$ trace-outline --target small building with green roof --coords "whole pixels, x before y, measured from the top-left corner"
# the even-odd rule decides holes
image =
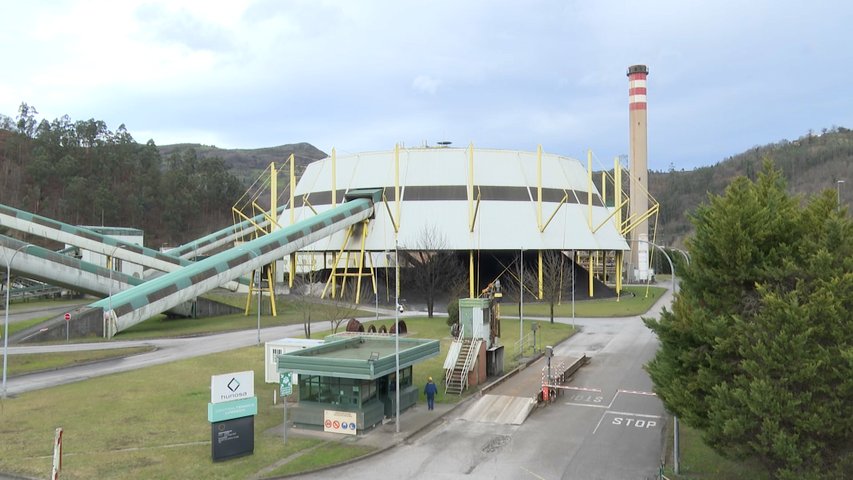
[[[292,372],[298,374],[298,405],[290,410],[293,424],[298,427],[323,429],[324,411],[355,412],[357,431],[367,430],[396,414],[396,348],[395,335],[354,333],[328,336],[323,344],[278,355],[278,373]],[[420,388],[413,384],[412,368],[415,364],[438,355],[440,351],[440,340],[407,338],[399,337],[400,407],[401,412],[416,404]]]

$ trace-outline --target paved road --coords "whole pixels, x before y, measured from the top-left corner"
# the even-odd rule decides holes
[[[568,356],[585,353],[593,359],[568,384],[577,390],[568,389],[552,404],[536,411],[520,426],[467,422],[461,418],[465,410],[453,412],[443,423],[417,439],[385,453],[354,464],[300,477],[307,479],[343,478],[373,480],[378,470],[390,478],[431,479],[579,479],[588,480],[651,479],[657,477],[664,440],[665,415],[661,402],[651,393],[651,382],[642,367],[654,354],[658,345],[656,337],[645,326],[639,317],[621,319],[577,319],[583,332],[555,348],[555,354]],[[667,293],[647,316],[657,315],[661,305],[668,305],[671,297]]]

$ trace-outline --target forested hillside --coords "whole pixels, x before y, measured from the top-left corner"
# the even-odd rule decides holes
[[[257,175],[273,161],[282,162],[295,153],[298,174],[313,160],[325,157],[325,153],[306,143],[249,150],[224,149],[196,144],[157,146],[153,141],[138,143],[122,124],[113,132],[102,120],[73,121],[67,116],[51,121],[37,119],[35,109],[23,103],[16,117],[0,116],[0,203],[77,225],[104,225],[143,228],[147,246],[177,245],[199,237],[232,223],[231,207]],[[713,166],[687,171],[649,172],[649,190],[661,205],[656,240],[657,244],[681,246],[692,229],[687,215],[707,198],[708,193],[720,194],[735,176],[742,175],[754,178],[765,158],[773,161],[783,172],[793,193],[812,194],[825,189],[835,189],[838,178],[848,180],[841,190],[842,204],[850,205],[853,198],[853,131],[838,126],[817,134],[810,132],[799,139],[753,148]]]
[[[685,238],[693,231],[688,216],[699,204],[707,200],[708,193],[721,194],[736,176],[745,176],[754,181],[765,159],[772,161],[783,173],[791,193],[803,195],[811,195],[827,189],[835,190],[839,179],[847,181],[841,185],[841,204],[849,206],[853,203],[853,131],[840,127],[834,127],[817,134],[810,132],[795,141],[783,140],[773,144],[753,148],[745,152],[726,159],[719,164],[690,171],[677,171],[671,168],[668,172],[649,172],[649,191],[661,205],[657,236],[657,243],[681,247]]]
[[[96,120],[73,121],[67,116],[51,121],[36,119],[36,110],[23,104],[16,119],[0,117],[0,203],[73,224],[135,227],[144,229],[147,246],[159,247],[163,244],[178,244],[210,232],[231,222],[230,207],[245,189],[221,159],[200,157],[190,149],[163,158],[153,142],[138,144],[122,124],[112,132],[104,122]]]

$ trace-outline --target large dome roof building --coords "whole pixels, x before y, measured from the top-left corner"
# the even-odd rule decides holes
[[[324,252],[325,268],[333,268],[333,252],[374,252],[364,265],[382,266],[384,256],[374,254],[394,250],[425,250],[424,246],[468,254],[493,252],[547,251],[621,252],[631,249],[618,230],[612,209],[605,206],[584,165],[576,159],[547,153],[474,148],[442,147],[405,148],[345,155],[332,155],[307,166],[294,190],[294,221],[305,219],[343,202],[347,190],[383,188],[383,202],[376,207],[374,217],[366,225],[366,232],[340,232],[303,248],[301,252]],[[354,266],[351,255],[350,261],[340,260],[337,267]],[[279,220],[287,222],[291,212],[285,211]]]

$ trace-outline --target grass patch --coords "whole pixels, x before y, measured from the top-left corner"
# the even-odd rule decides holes
[[[617,317],[641,315],[647,312],[651,307],[668,289],[660,287],[626,286],[620,298],[609,298],[575,301],[575,317]],[[546,303],[537,301],[524,304],[524,317],[550,317],[550,306]],[[571,299],[563,299],[562,303],[555,305],[555,317],[571,317],[572,313]],[[505,302],[501,306],[502,316],[518,316],[519,303],[509,303]]]
[[[165,315],[158,315],[136,325],[118,334],[114,337],[119,340],[131,340],[173,337],[191,336],[257,328],[257,303],[251,302],[249,315],[241,314],[202,318],[169,318]],[[289,302],[280,300],[277,304],[277,316],[267,315],[261,315],[261,328],[298,324],[303,323],[303,312]],[[311,315],[314,324],[319,324],[333,318],[366,317],[374,313],[361,310],[347,308],[343,309],[339,306],[319,303],[312,305]],[[270,304],[266,303],[262,307],[268,309]]]
[[[264,476],[271,477],[280,476],[315,470],[327,466],[341,463],[367,454],[377,449],[368,446],[353,444],[343,444],[336,442],[329,442],[315,449],[311,450],[280,467],[271,470]]]
[[[680,462],[680,475],[673,475],[671,467],[666,475],[673,479],[686,480],[710,479],[725,480],[765,480],[769,478],[765,469],[758,465],[748,461],[741,462],[727,459],[719,455],[704,442],[701,436],[701,431],[692,428],[681,422],[679,426],[680,446],[681,453]],[[670,419],[668,442],[668,450],[672,451],[672,422]]]
[[[53,433],[56,427],[64,427],[64,456],[62,477],[69,479],[96,478],[119,478],[126,480],[156,478],[207,478],[238,479],[247,478],[285,457],[315,446],[320,440],[292,438],[283,446],[280,436],[264,433],[281,424],[282,408],[272,405],[274,385],[263,384],[263,349],[249,347],[222,354],[201,357],[119,374],[111,375],[9,398],[0,403],[0,447],[0,471],[41,478],[50,471]],[[213,464],[210,455],[210,426],[206,415],[211,375],[248,369],[255,370],[256,395],[259,399],[259,412],[255,419],[255,454],[231,461]]]
[[[146,346],[138,347],[97,350],[35,354],[17,354],[8,356],[8,375],[12,376],[72,366],[95,361],[117,358],[153,351],[156,347]]]

